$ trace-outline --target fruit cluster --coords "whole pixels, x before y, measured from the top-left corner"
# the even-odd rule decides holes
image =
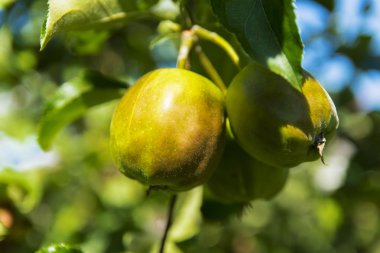
[[[259,198],[270,199],[280,191],[286,183],[289,168],[304,162],[323,159],[322,152],[326,141],[330,140],[338,125],[338,119],[335,107],[330,97],[318,82],[308,73],[304,72],[303,83],[300,91],[292,87],[285,79],[259,64],[252,63],[247,66],[234,78],[225,95],[210,81],[204,77],[191,71],[177,68],[155,70],[141,77],[125,94],[115,110],[111,124],[111,149],[116,164],[122,173],[151,187],[165,189],[171,192],[184,191],[205,183],[214,196],[225,202],[247,202]]]

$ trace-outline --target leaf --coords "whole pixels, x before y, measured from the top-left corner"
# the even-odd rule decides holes
[[[198,233],[200,228],[201,220],[201,213],[200,211],[202,203],[203,197],[203,187],[196,187],[190,191],[182,193],[178,196],[178,201],[176,205],[175,213],[174,218],[174,222],[171,228],[169,233],[170,241],[174,242],[178,242],[183,241],[192,237]]]
[[[7,8],[8,7],[16,1],[14,0],[0,0],[0,10],[3,9]]]
[[[81,250],[75,247],[61,243],[59,244],[53,244],[42,248],[37,251],[36,253],[83,253]]]
[[[0,185],[8,187],[7,194],[19,211],[26,213],[30,212],[40,201],[42,196],[42,186],[39,175],[38,173],[34,173],[34,171],[26,172],[18,172],[13,170],[9,168],[0,171]]]
[[[49,6],[48,13],[42,26],[40,42],[41,50],[43,50],[51,38],[58,32],[65,32],[73,30],[84,30],[112,25],[116,23],[130,20],[140,16],[144,13],[139,10],[146,7],[139,6],[135,1],[103,0],[64,0],[49,0],[48,4]],[[146,1],[138,1],[142,3]]]
[[[222,24],[228,29],[235,34],[247,53],[256,61],[282,76],[290,82],[296,89],[300,90],[302,79],[302,65],[303,45],[299,34],[294,11],[294,0],[288,0],[281,1],[275,0],[211,0],[213,10]]]
[[[14,62],[14,54],[13,50],[12,45],[13,40],[11,31],[5,26],[1,26],[3,27],[0,27],[0,39],[1,43],[0,50],[0,82],[2,83],[15,73]]]
[[[42,149],[47,150],[51,147],[52,141],[59,131],[68,124],[81,116],[90,108],[96,105],[112,100],[121,96],[121,88],[127,88],[125,84],[106,77],[97,72],[87,71],[86,72],[73,80],[65,83],[59,88],[45,106],[41,121],[39,125],[38,142]]]

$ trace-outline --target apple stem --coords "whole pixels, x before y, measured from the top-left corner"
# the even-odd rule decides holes
[[[198,25],[194,25],[191,29],[195,34],[201,38],[209,41],[215,44],[224,50],[239,70],[240,68],[240,60],[238,55],[235,50],[231,45],[231,44],[218,34],[214,32],[208,30]]]
[[[185,69],[189,69],[188,62],[188,58],[191,50],[194,45],[198,40],[198,38],[192,30],[184,30],[181,35],[181,44],[179,50],[177,61],[177,68]],[[203,51],[200,45],[196,44],[195,50],[198,55],[200,62],[210,77],[223,93],[225,95],[227,91],[226,86],[219,74],[207,56]]]
[[[227,92],[227,90],[226,85],[215,68],[210,60],[207,56],[202,49],[200,45],[195,46],[195,50],[202,65],[211,78],[223,93],[225,96]]]
[[[162,239],[161,238],[161,243],[159,253],[164,253],[164,250],[168,234],[170,228],[173,222],[174,210],[175,204],[177,200],[177,195],[175,194],[173,195],[172,195],[170,200],[168,213],[168,217],[166,225]]]
[[[193,47],[194,41],[195,40],[193,34],[190,30],[186,30],[181,33],[181,43],[178,54],[177,61],[177,68],[186,69],[188,69],[187,62],[188,64],[188,58],[191,48]]]

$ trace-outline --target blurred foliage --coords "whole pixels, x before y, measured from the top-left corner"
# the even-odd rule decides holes
[[[46,1],[38,0],[0,1],[0,253],[35,253],[40,247],[62,242],[78,246],[85,253],[156,252],[166,221],[169,196],[160,191],[152,192],[148,198],[145,187],[121,175],[113,165],[108,146],[108,131],[113,109],[120,93],[105,94],[94,86],[77,82],[80,76],[90,70],[102,79],[110,77],[127,85],[148,71],[158,67],[175,66],[179,38],[172,24],[165,19],[181,23],[174,3],[169,0],[154,1],[136,0],[137,8],[142,9],[152,8],[155,18],[147,18],[100,30],[73,31],[55,36],[41,53],[39,35],[47,10]],[[329,28],[321,36],[335,44],[334,51],[347,57],[354,63],[356,69],[346,86],[332,93],[341,119],[340,129],[333,143],[329,143],[326,155],[327,167],[318,162],[304,164],[291,170],[285,189],[273,201],[253,201],[249,206],[220,203],[210,196],[208,189],[197,188],[180,196],[175,215],[175,222],[169,238],[168,252],[300,253],[380,253],[380,111],[363,111],[356,101],[355,81],[361,70],[380,70],[378,58],[371,50],[369,44],[374,39],[370,33],[359,33],[354,43],[345,43],[337,29],[336,22],[329,22]],[[68,121],[75,120],[58,132],[49,152],[45,153],[37,146],[37,135],[44,112],[54,97],[63,92],[71,92],[72,97],[66,95],[57,108],[64,108],[72,103],[79,105],[80,111]],[[235,39],[217,23],[206,0],[189,1],[188,9],[193,12],[193,19],[199,24],[222,35],[241,51]],[[227,84],[238,71],[222,51],[208,42],[200,42],[203,48]],[[331,17],[336,17],[336,1],[309,1],[325,7]],[[193,70],[207,76],[193,54],[191,60]],[[304,41],[306,49],[317,38],[311,37]],[[54,115],[49,120],[64,121],[65,119]],[[325,57],[318,64],[331,59]],[[368,9],[375,8],[373,4],[368,4]],[[93,102],[86,104],[86,97]]]

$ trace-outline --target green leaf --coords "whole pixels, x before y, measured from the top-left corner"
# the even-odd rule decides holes
[[[6,186],[8,198],[12,200],[14,204],[20,212],[26,213],[30,212],[40,201],[42,196],[42,187],[41,180],[38,173],[35,173],[35,171],[25,172],[18,172],[13,170],[9,168],[0,171],[0,186]]]
[[[201,211],[200,211],[203,199],[203,187],[197,187],[189,191],[182,193],[178,196],[178,200],[175,211],[173,224],[169,232],[170,241],[174,242],[178,242],[183,241],[192,237],[198,233],[200,228],[201,220]]]
[[[177,199],[175,206],[173,219],[173,223],[169,231],[168,237],[165,243],[165,252],[172,253],[179,253],[183,252],[177,245],[177,243],[187,240],[193,237],[199,233],[202,219],[201,212],[200,211],[203,199],[203,186],[200,186],[188,191],[178,194]],[[154,244],[153,244],[150,251],[151,253],[159,251],[160,243],[158,241]]]
[[[212,7],[214,12],[225,27],[235,34],[247,53],[256,61],[282,76],[290,82],[296,89],[300,90],[302,79],[302,65],[303,45],[299,34],[294,11],[294,0],[288,0],[281,1],[275,0],[211,0]]]
[[[14,75],[15,71],[14,65],[14,54],[12,46],[13,38],[12,39],[12,34],[9,28],[5,26],[1,26],[3,27],[0,27],[0,44],[1,42],[0,51],[0,84],[1,84],[11,76]]]
[[[61,243],[59,244],[53,244],[42,248],[37,251],[36,253],[83,253],[81,250],[75,247]]]
[[[63,84],[46,104],[44,110],[39,126],[38,141],[40,145],[44,150],[48,150],[51,146],[53,139],[61,129],[84,114],[88,109],[96,105],[112,100],[121,96],[121,89],[126,88],[125,84],[106,77],[97,72],[87,71],[78,77],[70,81]]]
[[[40,42],[41,49],[42,51],[51,38],[58,32],[65,32],[73,30],[84,30],[113,25],[116,23],[123,22],[137,18],[144,14],[146,6],[142,6],[134,1],[104,0],[64,0],[49,0],[48,4],[49,6],[48,13],[42,26]],[[147,1],[138,1],[142,3]],[[145,4],[154,4],[154,2]]]

